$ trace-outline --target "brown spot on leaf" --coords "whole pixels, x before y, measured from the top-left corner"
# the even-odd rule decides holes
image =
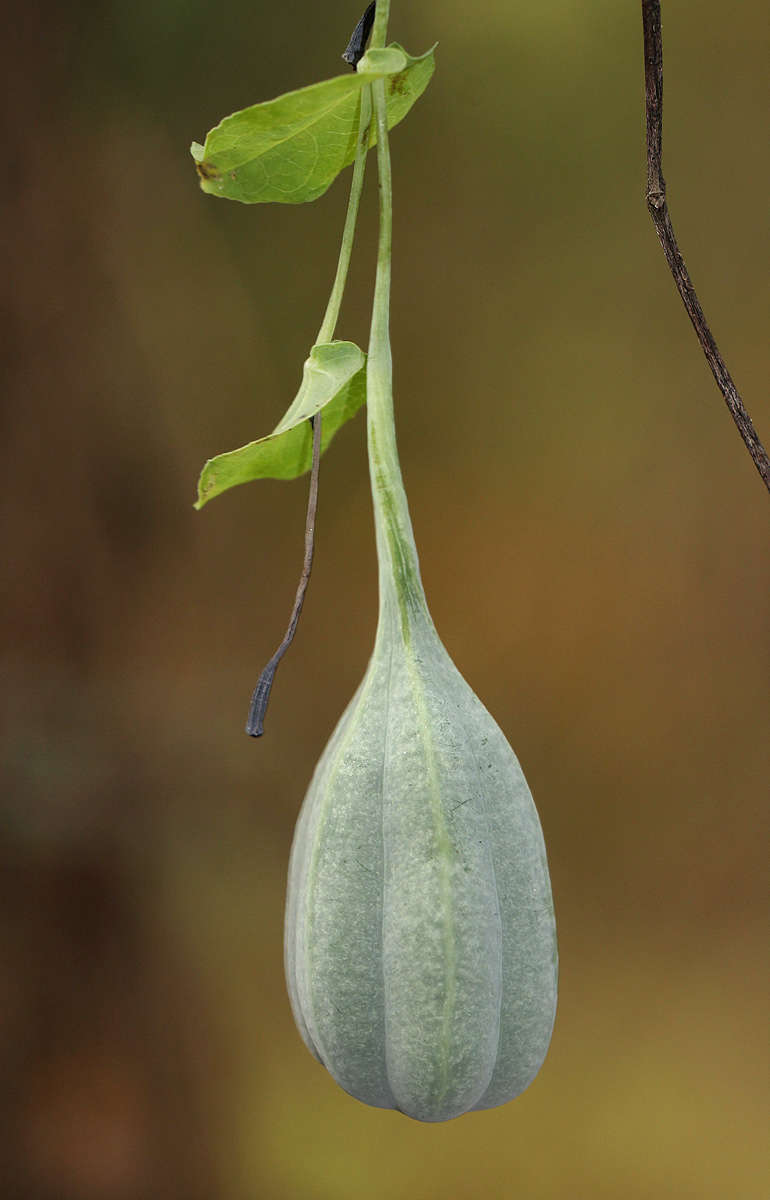
[[[196,169],[200,177],[205,180],[211,180],[219,178],[219,173],[217,169],[213,164],[204,161],[196,164]]]
[[[406,83],[406,70],[400,73],[391,77],[388,86],[390,95],[396,94],[405,95],[407,90]]]

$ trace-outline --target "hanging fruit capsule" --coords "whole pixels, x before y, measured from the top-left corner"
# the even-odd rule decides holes
[[[370,455],[380,569],[380,617],[374,650],[362,684],[338,724],[316,768],[297,825],[289,868],[285,952],[288,987],[296,1023],[309,1049],[346,1091],[367,1104],[397,1109],[418,1120],[436,1122],[507,1102],[528,1087],[544,1060],[554,1022],[557,987],[557,956],[554,917],[545,849],[537,813],[520,766],[502,732],[455,667],[439,639],[427,609],[397,460],[378,450],[376,399],[370,391]]]

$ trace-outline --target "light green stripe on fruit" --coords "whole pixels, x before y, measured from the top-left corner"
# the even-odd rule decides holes
[[[434,746],[430,731],[430,719],[425,700],[425,692],[410,643],[404,650],[419,719],[428,777],[428,791],[440,872],[439,887],[443,926],[445,992],[443,1005],[439,1067],[440,1073],[440,1088],[437,1098],[437,1105],[442,1102],[448,1090],[449,1080],[451,1029],[456,1000],[457,984],[456,938],[454,904],[451,882],[451,871],[454,854],[444,818]]]

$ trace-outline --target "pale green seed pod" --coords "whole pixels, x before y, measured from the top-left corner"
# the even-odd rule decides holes
[[[288,989],[297,1026],[309,1049],[347,1092],[369,1105],[397,1109],[418,1120],[436,1122],[507,1102],[528,1087],[544,1060],[554,1023],[557,987],[557,957],[554,916],[544,844],[537,813],[520,766],[502,732],[454,666],[437,635],[425,603],[399,475],[393,483],[393,463],[387,480],[373,468],[381,587],[380,621],[374,651],[362,684],[338,724],[316,768],[297,825],[289,868],[285,952]]]
[[[496,724],[457,671],[430,626],[415,630],[410,646],[399,637],[380,636],[363,683],[337,727],[317,767],[298,822],[290,863],[286,934],[286,972],[295,1019],[306,1044],[344,1089],[367,1104],[396,1109],[422,1121],[440,1121],[509,1101],[529,1085],[545,1057],[556,1012],[555,926],[544,846],[537,814],[517,759]]]

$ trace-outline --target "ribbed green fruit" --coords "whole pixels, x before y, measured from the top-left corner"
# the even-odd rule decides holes
[[[545,850],[537,813],[518,761],[499,728],[456,669],[435,632],[417,576],[383,588],[377,643],[363,681],[337,726],[316,769],[297,824],[289,868],[285,952],[288,987],[295,1019],[306,1045],[345,1090],[369,1105],[397,1109],[418,1120],[436,1122],[507,1102],[527,1087],[545,1059],[555,1016],[557,980],[555,925]]]

